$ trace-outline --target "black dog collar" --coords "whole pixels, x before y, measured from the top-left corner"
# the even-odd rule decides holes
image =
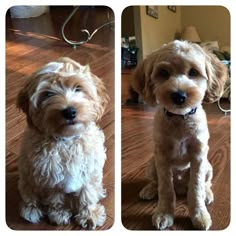
[[[198,107],[194,108],[189,112],[184,115],[177,114],[167,111],[164,107],[164,112],[166,116],[171,117],[177,116],[182,118],[185,119],[189,118],[187,117],[196,113],[197,108]]]

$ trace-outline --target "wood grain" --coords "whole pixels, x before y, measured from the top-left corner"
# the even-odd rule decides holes
[[[39,17],[27,19],[11,19],[8,12],[6,16],[6,223],[11,229],[18,230],[76,230],[81,229],[73,223],[66,226],[60,226],[50,225],[47,219],[38,224],[31,224],[27,222],[19,217],[19,207],[20,197],[17,188],[18,177],[17,166],[17,160],[23,132],[26,125],[24,114],[17,110],[15,104],[18,91],[22,87],[26,77],[43,65],[62,56],[67,56],[78,61],[82,64],[89,64],[93,73],[104,80],[106,86],[110,97],[110,104],[103,118],[99,124],[104,131],[106,137],[107,159],[104,169],[104,186],[107,190],[107,197],[103,201],[107,214],[107,219],[104,225],[97,230],[103,230],[108,229],[114,224],[114,26],[105,28],[99,31],[90,42],[74,49],[62,40],[60,34],[60,27],[73,7],[61,7],[55,6],[50,8],[50,12]],[[110,8],[104,7],[96,7],[94,8],[84,8],[77,13],[66,29],[66,33],[69,38],[76,40],[80,37],[80,28],[87,28],[91,31],[100,25],[115,18]],[[86,18],[87,22],[82,19]]]
[[[139,199],[138,194],[147,181],[144,174],[145,165],[146,161],[150,159],[153,150],[152,131],[155,108],[140,104],[135,106],[123,106],[122,109],[122,222],[124,227],[130,230],[156,230],[152,225],[151,218],[158,200],[157,198],[153,200],[149,201]],[[214,173],[212,190],[213,189],[215,200],[208,208],[212,218],[212,225],[211,230],[223,230],[229,225],[230,219],[230,115],[225,116],[218,108],[216,104],[204,105],[207,114],[210,136],[209,144],[210,148],[208,158],[213,166]],[[185,197],[177,197],[174,225],[168,230],[193,230]],[[226,106],[230,105],[226,101]]]

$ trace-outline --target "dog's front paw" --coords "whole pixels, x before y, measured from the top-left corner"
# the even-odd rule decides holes
[[[22,204],[20,213],[21,217],[22,217],[26,220],[32,223],[39,223],[41,218],[43,217],[43,213],[40,208],[39,208],[34,205],[23,205]]]
[[[75,216],[75,222],[81,226],[82,228],[90,230],[95,230],[97,226],[102,226],[104,223],[106,219],[105,207],[99,204],[92,210],[84,209],[80,211],[78,215]]]
[[[173,215],[165,213],[161,213],[157,212],[153,214],[152,219],[153,227],[154,225],[157,229],[162,230],[163,230],[167,228],[172,226],[174,222],[174,219]]]
[[[72,214],[69,210],[61,209],[50,209],[48,213],[48,217],[50,222],[53,224],[62,225],[66,225],[70,223],[70,219],[72,215]]]
[[[210,215],[207,211],[200,211],[192,217],[192,222],[195,228],[202,230],[207,230],[211,227],[212,223],[212,221]]]

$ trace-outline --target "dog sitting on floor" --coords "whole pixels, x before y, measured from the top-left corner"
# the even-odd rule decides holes
[[[150,181],[141,191],[139,195],[142,199],[153,199],[157,194],[159,199],[155,212],[152,217],[153,225],[158,229],[165,229],[173,225],[176,200],[176,193],[183,194],[187,192],[188,205],[191,219],[195,228],[206,230],[210,228],[212,223],[211,218],[206,206],[212,202],[214,198],[211,188],[212,172],[212,167],[207,158],[209,133],[207,123],[206,115],[201,105],[203,101],[210,102],[214,102],[220,98],[223,92],[225,82],[228,76],[227,69],[215,56],[198,45],[183,41],[176,40],[165,45],[155,52],[150,55],[138,65],[134,73],[133,82],[133,87],[143,98],[148,104],[153,105],[159,104],[154,120],[154,149],[153,156],[147,165],[146,174]]]
[[[96,124],[103,114],[109,99],[103,82],[91,72],[89,66],[83,66],[69,58],[59,58],[58,60],[47,64],[33,74],[26,82],[18,96],[17,105],[27,115],[27,124],[19,157],[19,189],[22,200],[20,215],[29,222],[38,223],[43,216],[47,216],[50,222],[57,225],[68,224],[72,217],[82,228],[93,229],[104,224],[106,217],[104,206],[98,202],[106,196],[103,186],[103,168],[106,158],[106,153],[104,145],[105,138],[103,132]]]

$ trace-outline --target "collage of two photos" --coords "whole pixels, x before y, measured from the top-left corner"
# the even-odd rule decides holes
[[[108,6],[42,6],[19,5],[10,7],[6,13],[6,197],[6,223],[9,228],[15,230],[111,230],[120,218],[124,228],[130,230],[224,230],[230,225],[230,127],[231,98],[230,85],[230,12],[223,6],[128,6],[121,13],[121,48],[115,48],[116,13]],[[121,181],[121,212],[115,211],[115,193],[119,194],[116,185],[117,181]],[[116,153],[116,137],[121,135],[121,153]],[[115,107],[115,93],[120,93],[121,107]],[[121,163],[121,170],[117,170],[114,162],[118,158]],[[119,61],[115,60],[116,50],[121,50],[121,57]],[[117,121],[121,122],[121,133],[114,128]],[[121,171],[121,180],[115,178],[115,171]],[[121,117],[115,117],[115,110],[121,110]],[[115,74],[115,67],[120,67],[120,75]],[[120,92],[115,86],[120,83]]]

